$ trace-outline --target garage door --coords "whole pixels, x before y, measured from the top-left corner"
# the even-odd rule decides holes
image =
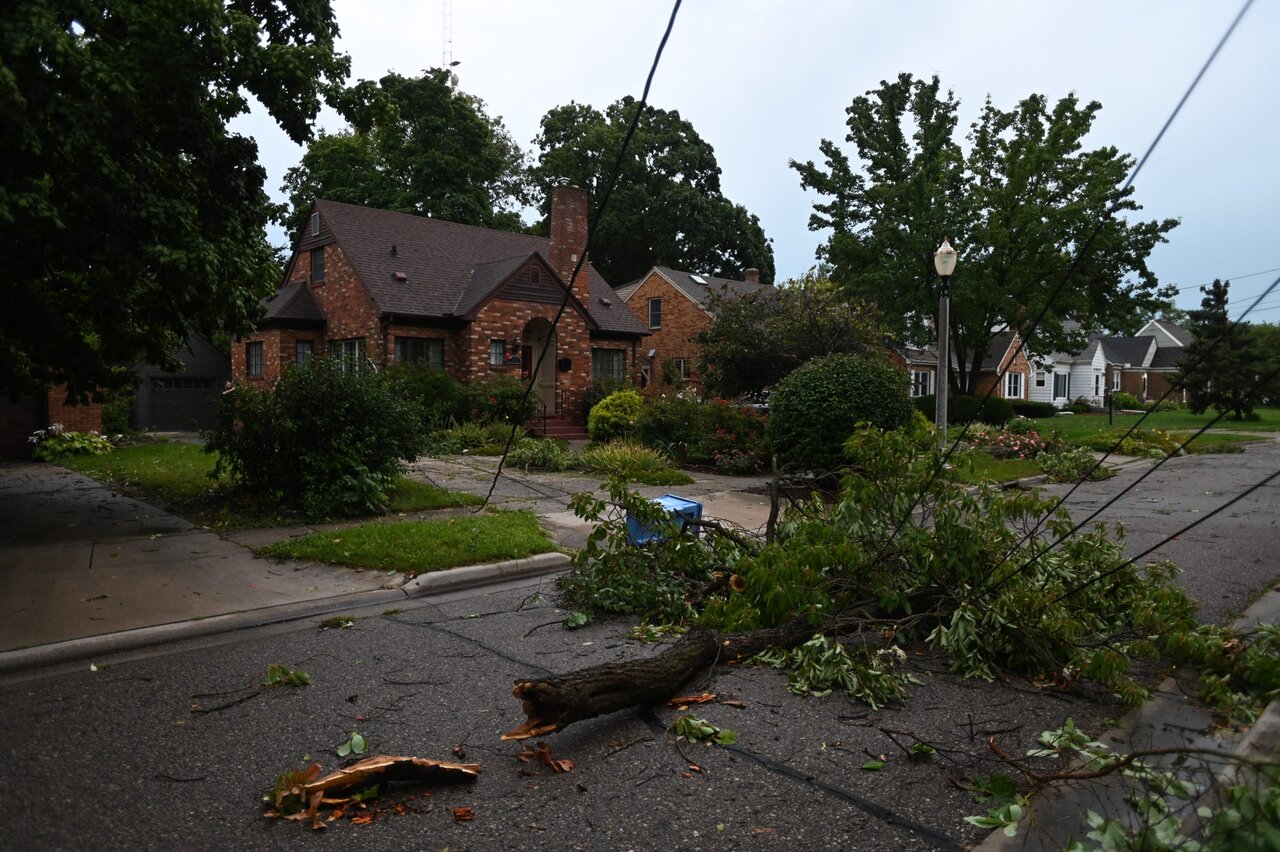
[[[214,378],[181,377],[181,378],[153,378],[152,391],[152,428],[161,431],[179,431],[214,427],[217,419],[217,390]]]
[[[24,397],[12,402],[7,394],[0,394],[0,458],[19,458],[28,456],[31,448],[28,439],[33,432],[43,426],[43,413],[42,400],[37,397]]]

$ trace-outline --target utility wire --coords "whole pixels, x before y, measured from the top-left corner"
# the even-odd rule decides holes
[[[586,261],[597,227],[620,177],[621,169],[630,143],[646,107],[651,86],[683,0],[675,0],[666,27],[656,51],[634,114],[624,137],[603,194],[590,220],[586,240],[569,281],[565,283],[566,291],[556,315],[551,324],[552,332],[556,329],[568,306],[572,293],[572,287]],[[475,511],[480,511],[489,503],[501,475],[519,424],[513,423],[490,488],[483,503]],[[521,400],[522,409],[527,403],[553,339],[553,334],[548,334],[534,366],[530,373],[530,379]]]
[[[1016,359],[1025,349],[1028,339],[1071,279],[1087,252],[1112,216],[1183,107],[1219,54],[1254,1],[1246,0],[1243,5],[1164,123],[1161,128],[1116,195],[1116,199],[1074,255],[1072,261],[1040,310],[1027,327],[1027,333],[1017,328],[1019,343],[1002,371],[997,363],[996,379],[981,400],[979,411],[985,406]],[[873,560],[878,562],[892,545],[918,506],[920,501],[954,454],[974,421],[970,421],[964,424],[960,434],[939,460],[894,530]],[[939,364],[937,373],[940,380],[949,380],[950,364]]]
[[[1134,423],[1121,436],[1072,486],[1035,524],[987,573],[988,579],[1023,546],[1032,538],[1044,523],[1115,451],[1128,438],[1157,410],[1159,404],[1182,386],[1182,379],[1173,382],[1161,397]],[[1037,554],[1005,577],[990,590],[985,590],[980,586],[974,590],[975,594],[984,591],[995,591],[1033,565],[1045,554],[1074,534],[1104,509],[1111,505],[1149,475],[1169,457],[1166,457],[1127,488],[1114,497],[1099,510],[1053,542],[1047,549]],[[1199,356],[1188,365],[1182,368],[1182,372],[1199,367],[1228,337],[1239,324],[1239,319],[1215,337]],[[1241,319],[1251,311],[1280,284],[1278,276],[1267,289],[1255,299],[1242,315]],[[1255,381],[1249,392],[1249,396],[1275,378],[1280,368]],[[1218,422],[1226,413],[1222,412],[1181,445],[1180,450]]]

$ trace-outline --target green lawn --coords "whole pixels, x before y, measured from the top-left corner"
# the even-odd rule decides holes
[[[62,462],[65,466],[105,483],[117,490],[167,509],[197,524],[218,529],[265,527],[298,523],[301,519],[297,513],[280,506],[279,502],[265,495],[250,493],[236,487],[224,476],[215,481],[209,478],[216,458],[196,445],[173,442],[148,442],[120,448],[106,455],[69,457]],[[424,483],[401,478],[390,496],[390,512],[402,513],[478,504],[482,501],[474,495],[455,493]]]
[[[1194,432],[1211,421],[1218,414],[1212,411],[1198,416],[1184,410],[1159,412],[1149,415],[1142,423],[1141,428]],[[1107,415],[1088,414],[1084,415],[1063,415],[1036,420],[1038,425],[1056,430],[1069,439],[1075,435],[1104,428],[1109,424]],[[1260,408],[1255,410],[1260,416],[1259,421],[1235,420],[1227,416],[1218,421],[1213,428],[1220,429],[1265,432],[1280,432],[1280,408]],[[1113,425],[1127,428],[1138,422],[1143,416],[1135,414],[1115,414],[1112,419]]]
[[[1002,483],[1041,474],[1040,467],[1034,459],[1022,459],[1018,458],[998,459],[983,451],[971,451],[956,459],[954,463],[957,477],[959,481],[970,484],[978,484],[984,482]]]
[[[404,572],[412,575],[454,567],[520,558],[555,550],[554,546],[538,526],[533,514],[525,512],[496,512],[456,517],[442,520],[375,523],[288,540],[260,549],[259,554],[276,558],[309,560],[372,569]]]

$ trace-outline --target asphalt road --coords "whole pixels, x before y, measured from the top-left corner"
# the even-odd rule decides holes
[[[629,711],[578,724],[545,739],[556,757],[575,761],[568,774],[518,760],[523,745],[498,740],[524,718],[510,692],[512,681],[652,653],[652,647],[627,638],[629,620],[606,620],[573,632],[562,630],[549,582],[480,593],[457,593],[394,612],[365,612],[352,628],[321,630],[314,621],[250,630],[102,660],[6,678],[0,686],[0,788],[6,792],[0,849],[206,849],[345,848],[358,843],[396,849],[566,849],[733,848],[959,849],[982,836],[962,818],[983,811],[957,783],[1001,770],[984,745],[993,733],[1013,753],[1027,749],[1040,731],[1072,718],[1087,726],[1121,713],[1106,697],[1064,694],[1019,680],[992,684],[956,679],[928,655],[912,655],[908,664],[922,683],[911,688],[907,706],[873,712],[842,697],[796,699],[777,671],[723,667],[681,690],[730,697],[745,705],[703,704],[693,711],[740,736],[729,749],[675,743],[664,731],[678,710]],[[405,811],[382,810],[368,826],[341,820],[319,834],[302,823],[263,820],[259,798],[279,773],[317,759],[327,771],[341,764],[333,750],[355,730],[366,736],[375,752],[456,760],[455,748],[484,767],[476,783],[434,786],[429,797],[408,798],[415,788],[390,794]],[[1186,568],[1182,582],[1203,601],[1207,618],[1221,621],[1278,580],[1277,490],[1269,485],[1162,551]],[[1135,553],[1280,468],[1280,445],[1267,444],[1237,455],[1177,459],[1158,471],[1117,505]],[[1133,469],[1114,479],[1082,488],[1072,503],[1077,513],[1096,505],[1140,475]],[[271,662],[282,662],[311,674],[311,686],[256,689]],[[931,759],[913,762],[905,751],[917,738],[938,749]],[[473,808],[474,820],[455,822],[454,807]],[[884,768],[866,772],[861,765],[884,755]]]

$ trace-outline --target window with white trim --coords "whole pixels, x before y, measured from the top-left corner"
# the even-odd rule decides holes
[[[1055,399],[1060,398],[1067,398],[1069,394],[1069,373],[1054,372],[1053,396]]]
[[[918,397],[926,396],[932,393],[932,383],[933,375],[932,371],[920,370],[911,370],[911,397]]]
[[[1036,370],[1035,375],[1035,386],[1038,388],[1042,388],[1046,387],[1047,379],[1046,371],[1042,370]]]
[[[492,366],[500,366],[506,364],[506,341],[503,339],[491,339],[489,349],[489,359],[488,363]]]
[[[1113,381],[1113,386],[1112,388],[1113,392],[1121,390],[1121,371],[1117,368],[1114,372]]]
[[[365,356],[365,338],[360,338],[347,339],[330,341],[329,346],[330,357],[336,360],[341,366],[342,372],[357,372],[363,369]]]
[[[662,322],[662,302],[661,298],[650,298],[648,301],[648,328],[655,329],[661,328]]]
[[[1023,391],[1023,374],[1010,372],[1006,374],[1005,381],[1005,397],[1008,399],[1021,399]]]
[[[688,381],[691,376],[691,359],[684,357],[674,358],[675,367],[681,381]]]
[[[254,341],[245,343],[246,369],[247,376],[255,378],[261,378],[264,374],[264,345],[262,341]]]

